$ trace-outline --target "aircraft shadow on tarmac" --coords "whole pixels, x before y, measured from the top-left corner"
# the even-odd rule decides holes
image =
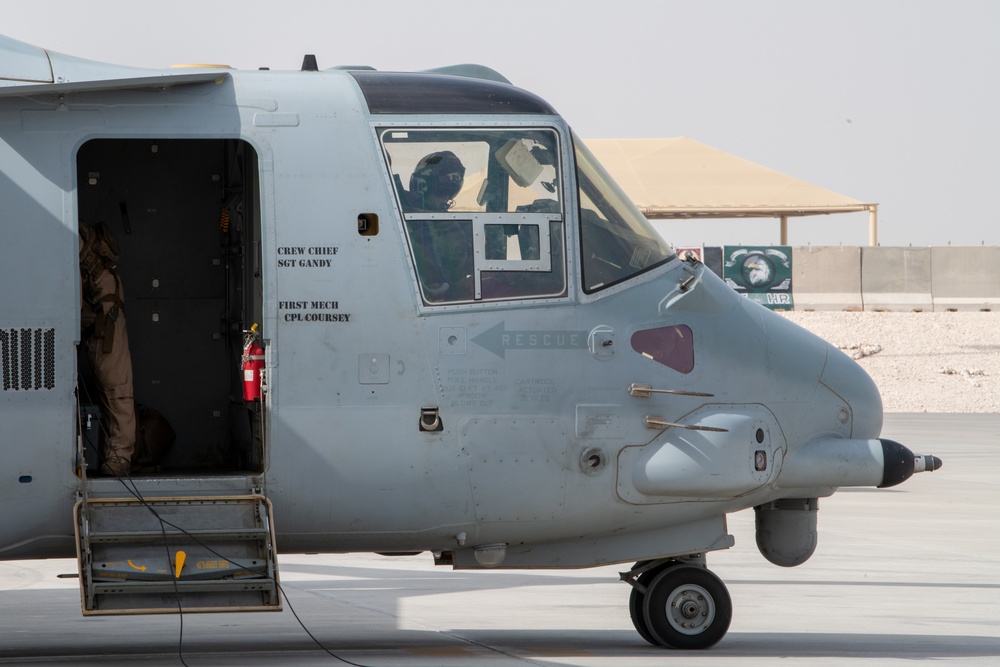
[[[587,585],[587,579],[554,574],[509,572],[495,573],[418,571],[289,563],[282,570],[298,579],[285,585],[301,618],[326,649],[367,665],[369,655],[375,665],[383,662],[372,654],[398,651],[436,656],[443,664],[460,664],[448,658],[448,649],[466,650],[469,657],[545,658],[549,665],[572,665],[574,656],[609,661],[662,654],[665,650],[648,645],[630,629],[548,629],[455,627],[439,630],[399,628],[403,599],[442,593],[446,580],[448,593],[473,593],[529,586]],[[12,632],[15,614],[0,614],[0,636],[4,636],[0,659],[81,656],[177,655],[178,648],[177,617],[109,617],[84,619],[77,613],[77,591],[67,588],[56,590],[13,590],[4,592],[3,608],[49,619],[29,633]],[[739,657],[786,657],[896,659],[978,658],[1000,656],[1000,638],[960,635],[876,633],[762,633],[734,631],[710,651],[685,654],[720,660]],[[319,649],[286,610],[283,614],[185,615],[184,655],[239,654],[251,659],[251,654],[318,654]],[[482,618],[488,606],[470,612]],[[301,575],[316,575],[316,580],[298,580]],[[928,587],[947,587],[952,585],[930,582]],[[768,584],[758,580],[733,584]],[[553,613],[559,613],[560,602],[554,601]],[[836,582],[818,581],[813,585],[832,585]],[[119,640],[126,633],[130,641]]]

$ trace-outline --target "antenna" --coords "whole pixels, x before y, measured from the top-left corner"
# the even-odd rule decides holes
[[[303,71],[318,71],[318,65],[316,57],[314,54],[306,54],[304,57],[301,69]]]

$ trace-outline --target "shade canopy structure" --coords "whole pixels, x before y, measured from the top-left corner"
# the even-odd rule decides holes
[[[869,211],[869,245],[877,246],[877,204],[865,203],[767,168],[686,137],[648,139],[589,139],[584,142],[648,219],[734,218],[751,217],[778,218],[781,222],[781,245],[788,244],[788,219],[792,217],[865,211]]]

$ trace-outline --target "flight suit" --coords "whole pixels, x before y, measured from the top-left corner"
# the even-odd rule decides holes
[[[130,473],[135,450],[136,430],[136,416],[133,394],[132,367],[124,314],[124,295],[121,281],[113,263],[118,252],[109,255],[106,247],[93,227],[80,221],[81,285],[81,327],[85,350],[92,367],[99,391],[98,399],[103,413],[104,437],[102,445],[103,464],[100,471],[106,474],[125,475]]]

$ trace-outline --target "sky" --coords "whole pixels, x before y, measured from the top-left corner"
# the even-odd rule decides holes
[[[66,54],[112,63],[161,68],[177,63],[224,63],[240,69],[299,69],[304,53],[316,54],[320,68],[364,64],[383,70],[412,71],[465,62],[485,64],[551,103],[584,139],[688,137],[764,166],[878,207],[879,243],[884,246],[1000,245],[1000,26],[1000,2],[993,0],[617,0],[506,0],[502,2],[383,0],[242,0],[228,3],[182,0],[156,4],[134,0],[16,0],[16,11],[5,11],[0,34]],[[769,244],[780,240],[777,220],[662,222],[657,228],[674,245]],[[791,245],[867,245],[867,212],[791,219],[788,238]]]

